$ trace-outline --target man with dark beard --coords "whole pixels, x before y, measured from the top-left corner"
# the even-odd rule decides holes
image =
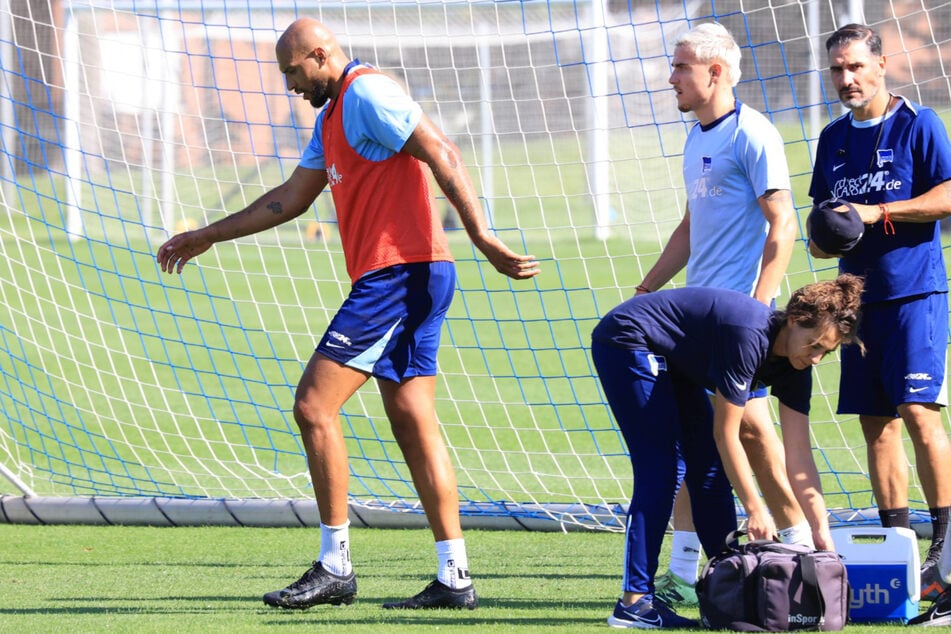
[[[471,240],[499,272],[515,279],[531,278],[539,272],[535,257],[513,253],[489,229],[460,153],[396,82],[358,60],[349,60],[333,34],[317,20],[304,18],[293,22],[276,42],[276,57],[288,90],[300,94],[319,111],[313,137],[291,177],[240,211],[200,229],[174,236],[159,249],[157,259],[165,273],[181,272],[185,264],[217,243],[267,230],[302,215],[328,185],[331,189],[352,289],[311,356],[298,385],[292,413],[300,429],[320,515],[322,551],[310,570],[289,587],[263,595],[266,605],[301,610],[319,604],[350,604],[358,590],[350,558],[347,449],[338,417],[342,405],[371,377],[376,379],[395,439],[403,454],[436,541],[438,577],[415,597],[383,605],[388,608],[475,608],[478,601],[470,577],[459,515],[459,500],[454,470],[435,414],[436,360],[441,328],[455,288],[455,267],[430,189],[428,170],[457,212]]]
[[[866,25],[848,24],[835,31],[826,42],[831,82],[848,112],[832,121],[819,135],[810,193],[816,205],[833,198],[850,202],[866,226],[860,242],[839,259],[839,272],[865,276],[864,317],[859,334],[869,350],[865,357],[848,348],[843,348],[837,414],[857,414],[866,441],[870,480],[883,527],[909,527],[909,475],[902,435],[904,426],[913,445],[920,484],[932,518],[933,539],[921,570],[922,599],[934,600],[945,586],[936,573],[951,512],[951,447],[942,420],[941,408],[947,405],[946,352],[948,337],[948,284],[938,221],[951,215],[951,147],[945,127],[935,111],[889,92],[886,87],[886,63],[880,36]],[[812,239],[809,248],[815,258],[838,255],[826,253]]]

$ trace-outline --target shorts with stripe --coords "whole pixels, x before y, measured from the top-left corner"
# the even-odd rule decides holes
[[[416,376],[434,376],[437,372],[437,357],[442,325],[453,296],[456,278],[454,263],[446,261],[394,265],[366,273],[355,282],[350,293],[332,320],[316,349],[320,353],[340,363],[376,377],[397,382]]]

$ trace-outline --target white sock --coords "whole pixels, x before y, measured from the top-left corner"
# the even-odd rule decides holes
[[[777,531],[781,542],[785,544],[797,544],[809,546],[810,548],[815,549],[814,542],[811,529],[807,521],[803,521],[793,526],[783,529]]]
[[[324,569],[335,575],[342,576],[349,575],[352,571],[352,567],[350,555],[349,520],[340,526],[328,526],[322,523],[320,524],[321,532],[321,550],[319,559]]]
[[[472,583],[470,578],[465,543],[463,538],[459,538],[436,542],[436,550],[439,564],[437,579],[450,588],[459,589],[469,587]]]
[[[674,530],[673,535],[670,566],[669,570],[692,585],[696,583],[701,555],[701,545],[697,533],[690,531],[680,531]]]

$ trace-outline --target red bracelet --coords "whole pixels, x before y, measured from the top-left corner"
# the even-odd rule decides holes
[[[639,292],[650,293],[653,291],[642,284],[635,287],[635,290]]]
[[[878,205],[882,213],[883,219],[883,227],[885,235],[895,235],[895,229],[893,224],[890,218],[889,210],[887,204],[879,202]]]

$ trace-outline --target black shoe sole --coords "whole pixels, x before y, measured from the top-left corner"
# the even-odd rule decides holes
[[[352,604],[358,595],[354,594],[335,597],[328,599],[324,599],[314,602],[305,603],[287,604],[277,602],[271,603],[265,600],[265,605],[276,608],[295,610],[305,610],[318,605],[329,605],[336,606]]]
[[[385,609],[400,609],[404,610],[427,609],[465,609],[474,610],[478,605],[478,597],[472,585],[464,590],[455,591],[435,580],[420,593],[408,599],[397,602],[385,603],[381,606]]]
[[[383,609],[406,610],[439,610],[464,609],[473,610],[477,608],[477,602],[459,603],[437,603],[425,604],[411,603],[407,601],[402,602],[386,603],[382,605]]]

